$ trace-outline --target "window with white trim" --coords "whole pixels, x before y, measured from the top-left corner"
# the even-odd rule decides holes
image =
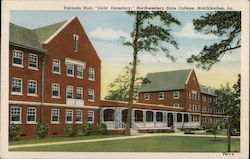
[[[197,105],[197,111],[200,112],[200,107],[201,106]]]
[[[94,111],[88,111],[88,121],[89,123],[93,123],[94,121]]]
[[[206,101],[206,96],[204,95],[202,95],[202,101]]]
[[[60,60],[54,59],[53,58],[52,67],[52,72],[56,74],[60,74],[61,73],[60,64]]]
[[[33,80],[28,80],[28,95],[37,95],[37,81]]]
[[[74,77],[74,64],[70,63],[67,63],[67,76],[72,77]]]
[[[82,123],[82,110],[76,110],[76,123]]]
[[[83,76],[83,66],[81,65],[77,65],[77,78],[81,78],[82,80]]]
[[[59,109],[51,109],[51,123],[59,123],[60,121],[59,116],[60,118],[60,113]]]
[[[13,61],[12,65],[17,66],[19,66],[23,67],[23,51],[17,50],[13,50]]]
[[[67,124],[71,123],[70,124],[73,123],[73,110],[66,110],[66,123],[69,123]]]
[[[12,94],[18,95],[22,95],[22,79],[21,78],[17,78],[13,77],[12,80]]]
[[[95,99],[94,93],[94,89],[88,89],[88,101],[94,101]]]
[[[60,85],[56,83],[53,83],[52,86],[52,98],[60,98]]]
[[[89,68],[89,75],[88,79],[94,81],[95,79],[95,69],[93,68]]]
[[[38,55],[30,53],[29,56],[29,64],[28,68],[34,69],[38,69]]]
[[[83,88],[81,87],[77,87],[76,90],[76,99],[83,99]]]
[[[149,100],[149,93],[144,93],[144,100]]]
[[[160,100],[164,100],[164,92],[159,92],[159,96],[158,99]]]
[[[74,45],[74,52],[77,52],[78,50],[78,44],[79,36],[76,34],[73,35],[73,39],[74,43],[73,41]]]
[[[191,99],[191,92],[188,92],[188,98]]]
[[[11,107],[10,117],[12,125],[13,124],[21,124],[21,108],[19,107]]]
[[[179,99],[179,91],[174,91],[173,94],[173,99]]]
[[[174,103],[173,106],[175,108],[179,108],[179,103]]]
[[[188,106],[188,110],[191,111],[192,109],[192,105],[190,103]]]
[[[36,123],[36,108],[27,108],[27,121],[28,125],[30,123]]]
[[[66,88],[66,97],[69,99],[73,99],[73,86],[69,86],[69,84]]]

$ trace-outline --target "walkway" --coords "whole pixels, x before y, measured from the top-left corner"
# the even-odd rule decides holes
[[[46,146],[67,144],[84,143],[94,142],[105,141],[120,140],[136,138],[152,137],[157,136],[183,136],[190,137],[188,136],[197,137],[214,137],[214,135],[207,135],[183,134],[183,132],[179,132],[181,133],[155,133],[151,134],[147,133],[141,133],[134,136],[130,136],[114,137],[110,138],[94,139],[83,140],[71,141],[67,141],[43,143],[31,144],[15,145],[9,146],[10,149],[17,148],[31,147]],[[225,138],[228,136],[222,136],[218,135],[215,137],[220,138]],[[232,138],[239,138],[239,136],[232,136]]]

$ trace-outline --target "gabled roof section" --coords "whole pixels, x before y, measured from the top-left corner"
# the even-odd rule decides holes
[[[163,72],[151,73],[147,74],[146,79],[147,79],[151,82],[150,83],[142,84],[141,89],[140,87],[139,92],[150,92],[159,91],[178,90],[185,89],[185,84],[192,70],[193,69],[188,69],[184,70],[180,70]]]
[[[201,85],[200,84],[201,93],[213,96],[216,96],[215,91],[215,89],[207,86]]]

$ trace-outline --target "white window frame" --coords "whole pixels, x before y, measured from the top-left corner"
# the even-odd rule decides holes
[[[95,69],[93,68],[89,68],[88,77],[89,80],[94,81],[95,81]],[[90,76],[92,73],[93,77]]]
[[[84,67],[82,65],[78,65],[76,66],[77,68],[77,73],[76,71],[77,78],[82,79],[83,79],[83,73]],[[80,71],[82,74],[82,76],[80,76],[78,75],[79,69],[80,67]]]
[[[73,44],[74,52],[78,52],[79,42],[79,35],[75,34],[73,36]],[[75,41],[76,43],[76,48],[75,45]]]
[[[29,96],[38,97],[37,92],[37,81],[35,80],[28,80],[27,85],[27,96]],[[30,83],[30,82],[34,82],[35,84],[35,93],[29,93]]]
[[[73,63],[67,63],[66,66],[66,73],[68,77],[74,77],[74,65]],[[72,68],[72,72],[73,74],[68,74],[69,67],[71,64]]]
[[[83,122],[82,118],[83,120],[82,115],[82,110],[76,110],[76,120],[75,118],[76,124],[82,124],[82,120]],[[81,118],[81,120],[79,121],[77,121],[77,116],[80,116]],[[77,113],[80,112],[80,114]]]
[[[94,111],[88,111],[88,114],[87,119],[88,123],[94,123]],[[89,121],[89,113],[92,113],[92,121]]]
[[[180,97],[180,92],[178,91],[173,91],[173,99],[179,99]]]
[[[180,107],[179,103],[174,103],[173,106],[175,108],[180,108]]]
[[[192,109],[192,105],[190,103],[188,106],[188,110],[191,111]]]
[[[29,69],[34,70],[38,70],[38,55],[37,54],[29,53],[28,66]],[[31,63],[30,58],[33,58],[30,56],[32,56],[37,60],[35,61],[31,61],[36,63],[36,67],[34,67],[30,66],[30,61]]]
[[[54,74],[61,74],[61,61],[57,59],[53,59],[53,61],[52,61],[52,73],[54,73]],[[59,72],[56,71],[54,71],[54,67],[56,67],[56,65],[58,64],[59,66],[58,66],[59,67]],[[56,64],[56,65],[53,64]],[[55,63],[54,63],[55,62]],[[57,64],[56,63],[57,63]]]
[[[74,87],[70,85],[67,85],[66,88],[66,98],[69,99],[73,99],[74,97]],[[72,94],[72,98],[68,98],[68,93],[70,90]]]
[[[83,88],[81,87],[77,87],[76,90],[76,99],[78,100],[83,100]],[[81,94],[81,98],[79,99],[77,97],[78,92],[80,89]]]
[[[206,101],[206,95],[202,95],[202,101]]]
[[[164,92],[159,92],[158,97],[159,100],[164,100],[165,97]]]
[[[66,109],[66,115],[65,119],[67,124],[73,124],[73,110],[71,109]],[[72,120],[70,121],[67,120],[68,115],[69,117],[70,115]]]
[[[60,109],[51,109],[51,124],[60,124]],[[53,115],[54,117],[53,112],[54,111],[58,111],[58,116],[57,114],[58,118],[58,121],[53,121]]]
[[[22,78],[12,77],[12,81],[11,90],[11,94],[14,95],[23,95],[23,90],[22,92],[23,87],[23,83]],[[21,82],[21,92],[13,92],[13,80],[20,80]]]
[[[150,98],[149,93],[144,93],[144,100],[149,100]]]
[[[22,124],[22,108],[20,107],[15,107],[11,107],[10,116],[10,123],[13,124]],[[12,108],[13,108],[13,109],[18,108],[20,113],[19,116],[20,114],[20,120],[18,121],[12,121],[12,117],[13,113],[12,114]]]
[[[52,93],[51,91],[52,95],[51,93],[52,97],[53,98],[58,98],[56,99],[60,98],[60,84],[56,83],[52,83],[52,88],[51,86],[52,90],[51,88]],[[53,90],[55,86],[58,86],[58,93],[59,91],[58,96],[54,96],[53,94]]]
[[[95,94],[94,89],[88,89],[88,101],[93,102],[95,101]],[[93,95],[93,99],[89,99],[89,95]],[[89,93],[92,92],[91,94]]]
[[[23,68],[24,68],[23,63],[24,54],[23,51],[14,49],[13,51],[13,55],[12,66]],[[15,53],[21,53],[22,55],[22,64],[18,64],[14,63],[14,58],[16,58],[15,55]]]
[[[37,109],[34,107],[28,107],[27,110],[26,119],[26,123],[29,124],[37,124],[36,113],[37,115]],[[28,121],[29,111],[29,109],[31,109],[35,110],[34,117],[35,121]]]

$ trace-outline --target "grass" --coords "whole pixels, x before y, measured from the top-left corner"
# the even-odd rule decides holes
[[[21,140],[11,141],[10,140],[9,145],[18,145],[27,144],[44,143],[55,142],[64,141],[68,141],[83,140],[94,139],[105,138],[114,137],[118,137],[121,135],[108,135],[104,136],[85,136],[69,137],[53,137],[42,139],[37,139],[39,138],[35,139]]]
[[[59,145],[45,146],[37,147],[21,148],[11,149],[11,151],[52,151],[75,152],[227,152],[227,142],[226,138],[218,138],[217,142],[212,140],[214,139],[210,137],[202,137],[180,136],[157,136],[151,137],[128,139],[124,140],[102,141],[87,143],[82,143]],[[240,140],[235,138],[232,141],[232,151],[236,152],[240,152]]]
[[[203,131],[195,131],[194,130],[195,134],[202,135],[215,135],[211,132],[206,132],[205,130]],[[218,134],[217,135],[223,136],[227,136],[227,129],[223,129],[222,131],[218,131]]]

